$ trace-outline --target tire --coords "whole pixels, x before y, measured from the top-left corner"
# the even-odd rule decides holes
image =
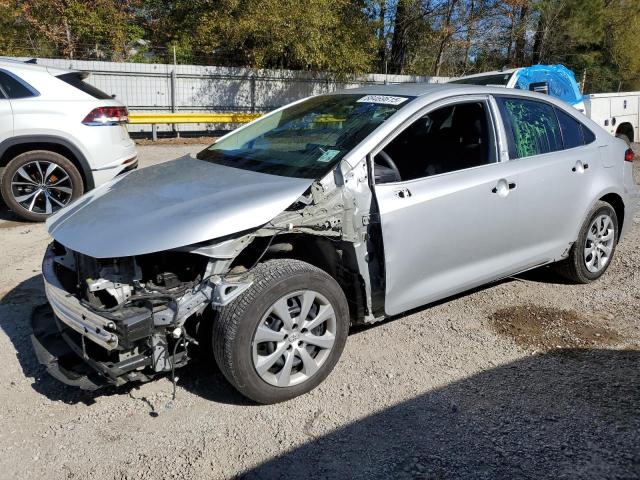
[[[618,223],[616,212],[610,204],[602,201],[598,201],[591,210],[587,216],[580,231],[578,238],[571,248],[569,257],[565,260],[556,264],[556,269],[558,273],[570,281],[581,284],[589,283],[594,281],[604,274],[609,267],[613,258],[619,236]],[[606,230],[611,232],[610,252],[607,257],[606,261],[601,264],[597,271],[593,271],[593,268],[599,266],[597,261],[591,265],[591,270],[588,264],[590,259],[593,261],[594,256],[587,256],[586,252],[591,244],[595,249],[594,242],[587,243],[591,231],[593,237],[593,230],[595,220],[604,217],[610,218],[611,222],[611,228]],[[594,237],[598,238],[597,236],[601,232],[597,232]],[[608,235],[604,235],[600,240],[604,239]],[[602,248],[599,252],[604,255]]]
[[[629,147],[631,146],[631,142],[629,137],[625,134],[616,134],[616,137],[626,142],[626,143]]]
[[[1,194],[7,205],[15,214],[24,219],[31,221],[43,221],[57,211],[77,199],[83,192],[84,187],[81,175],[78,170],[69,159],[57,153],[43,150],[33,150],[19,155],[10,161],[4,171],[0,188]]]
[[[346,298],[341,288],[333,278],[323,271],[302,261],[287,259],[276,259],[259,264],[253,271],[253,285],[239,297],[221,310],[213,326],[213,348],[216,362],[226,378],[240,393],[258,403],[271,404],[285,401],[311,391],[327,377],[337,363],[346,342],[349,326],[349,312]],[[308,315],[301,322],[300,313],[297,309],[307,297],[313,299]],[[312,342],[325,341],[333,336],[332,347],[325,349],[315,346]],[[271,336],[279,336],[271,341],[260,341],[264,334],[258,332],[267,332]],[[312,326],[313,319],[326,318],[317,328]],[[268,365],[271,358],[278,359],[266,372],[263,365]],[[291,317],[289,329],[281,318]],[[285,315],[279,312],[277,305],[286,307]],[[317,365],[317,369],[306,367]],[[303,325],[312,327],[309,331]]]

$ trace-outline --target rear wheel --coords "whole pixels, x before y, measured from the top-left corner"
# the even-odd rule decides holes
[[[253,272],[254,284],[236,300],[222,310],[214,325],[213,334],[214,355],[223,374],[242,394],[257,402],[268,404],[287,400],[310,391],[322,382],[335,366],[344,348],[349,328],[349,311],[344,293],[335,280],[323,271],[309,264],[296,260],[280,259],[268,261],[257,266]]]
[[[81,176],[77,169],[69,159],[57,153],[43,150],[37,150],[24,153],[11,160],[5,169],[1,185],[2,196],[10,209],[19,216],[30,221],[42,221],[80,196],[83,191],[83,184]]]
[[[558,272],[566,278],[577,283],[589,283],[599,278],[608,268],[613,258],[618,239],[618,220],[615,211],[610,204],[599,200],[592,209],[584,223],[577,240],[572,247],[568,259],[556,265]]]

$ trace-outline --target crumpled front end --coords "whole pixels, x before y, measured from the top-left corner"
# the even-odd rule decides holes
[[[54,241],[48,248],[42,266],[46,294],[51,309],[35,310],[32,320],[34,349],[39,360],[55,378],[68,384],[91,390],[107,384],[119,385],[132,381],[148,381],[156,375],[185,365],[189,360],[186,348],[195,342],[200,324],[210,304],[225,305],[243,290],[246,281],[224,281],[215,270],[225,268],[227,262],[185,251],[170,251],[133,257],[96,259],[72,251]]]

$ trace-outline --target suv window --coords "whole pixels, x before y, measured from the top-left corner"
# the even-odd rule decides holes
[[[37,92],[15,76],[3,71],[0,71],[0,89],[7,98],[12,99],[26,98],[36,96]]]
[[[490,148],[492,144],[490,130],[490,119],[485,102],[469,102],[450,105],[431,111],[410,125],[388,144],[374,159],[376,183],[410,180],[469,168],[493,163],[496,157]],[[397,167],[400,175],[399,180],[385,159],[385,153]]]
[[[70,72],[57,76],[57,78],[87,94],[97,99],[112,99],[113,97],[90,84],[84,81],[84,78],[86,78],[87,74],[82,72]]]
[[[520,158],[557,151],[563,149],[560,127],[553,106],[543,102],[527,99],[508,97],[496,97],[505,125],[509,146],[510,158]]]

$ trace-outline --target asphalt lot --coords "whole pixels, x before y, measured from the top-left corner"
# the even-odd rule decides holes
[[[213,365],[201,364],[180,372],[176,403],[171,403],[171,385],[166,377],[142,386],[89,394],[61,385],[44,373],[31,352],[29,318],[33,307],[45,302],[40,279],[40,262],[48,237],[43,225],[17,222],[4,207],[0,211],[1,270],[0,279],[0,478],[48,479],[227,478],[411,478],[432,479],[471,478],[640,478],[640,214],[636,215],[632,230],[619,246],[611,268],[599,282],[584,286],[568,285],[544,269],[462,295],[377,325],[353,331],[338,367],[321,386],[309,394],[280,405],[256,406],[233,391]],[[202,145],[139,147],[141,167],[202,149]],[[636,181],[640,180],[640,162],[636,162]]]

